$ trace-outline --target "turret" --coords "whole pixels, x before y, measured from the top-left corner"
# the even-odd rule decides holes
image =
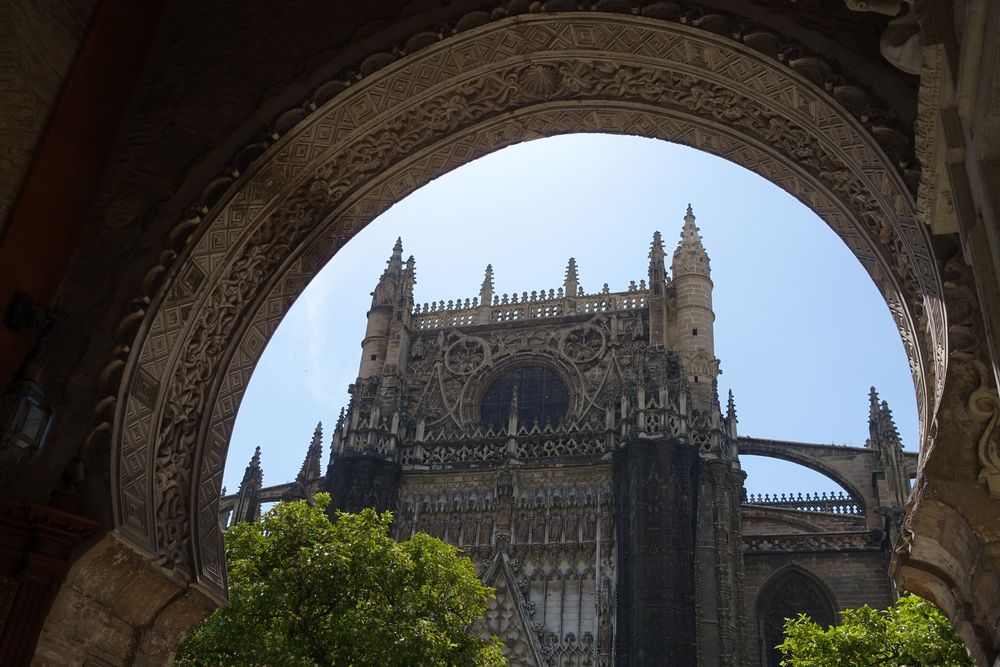
[[[689,203],[677,248],[674,253],[671,267],[673,302],[671,347],[679,353],[686,376],[694,395],[704,394],[704,398],[714,397],[714,390],[701,390],[698,385],[712,387],[718,374],[718,363],[714,354],[714,313],[712,307],[712,293],[713,285],[710,275],[710,263],[695,222],[695,218]]]
[[[260,465],[260,449],[258,445],[245,471],[244,476],[239,488],[233,514],[233,523],[240,522],[255,522],[260,516],[260,493],[262,486],[262,469]]]
[[[689,204],[677,248],[674,252],[671,269],[676,300],[675,320],[677,328],[677,337],[674,343],[678,351],[691,353],[702,351],[714,358],[714,313],[712,309],[712,294],[713,284],[710,277],[710,262],[702,242],[692,209]]]
[[[359,371],[359,380],[379,376],[387,361],[397,365],[401,359],[405,360],[409,342],[408,335],[396,337],[397,333],[403,334],[411,318],[413,303],[413,286],[415,282],[415,262],[412,256],[403,264],[401,239],[398,238],[383,273],[372,294],[372,304],[367,316],[368,320],[365,337],[362,342],[362,355]]]

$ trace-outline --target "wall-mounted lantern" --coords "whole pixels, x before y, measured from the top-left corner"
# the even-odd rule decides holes
[[[38,383],[42,362],[43,347],[48,336],[56,330],[58,320],[52,311],[36,307],[28,295],[18,292],[12,298],[4,318],[4,325],[15,331],[37,329],[39,334],[31,351],[11,383],[0,397],[0,449],[8,455],[16,453],[18,458],[35,456],[41,451],[54,416],[52,407]]]

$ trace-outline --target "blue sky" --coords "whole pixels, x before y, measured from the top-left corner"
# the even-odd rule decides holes
[[[241,405],[229,451],[225,484],[234,493],[255,446],[261,445],[265,486],[290,480],[296,475],[317,421],[325,423],[324,466],[333,426],[357,372],[370,295],[397,236],[403,238],[404,256],[414,254],[417,268],[416,302],[477,296],[487,262],[494,266],[496,293],[559,288],[569,256],[576,257],[582,286],[590,294],[607,283],[613,292],[646,277],[648,248],[654,230],[661,230],[668,253],[676,246],[686,206],[691,202],[711,261],[714,294],[716,353],[721,361],[720,394],[734,390],[741,435],[863,446],[867,435],[868,389],[873,384],[890,404],[906,448],[915,452],[918,442],[915,398],[904,350],[885,303],[861,265],[823,221],[789,195],[754,173],[703,152],[660,141],[608,135],[571,135],[528,142],[496,152],[441,177],[407,197],[368,226],[337,254],[298,299],[267,347]],[[836,488],[834,482],[794,465],[746,456],[748,492],[827,491]]]

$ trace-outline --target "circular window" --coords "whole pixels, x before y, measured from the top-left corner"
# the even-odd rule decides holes
[[[530,427],[536,422],[543,428],[547,422],[555,426],[563,420],[569,407],[569,393],[565,385],[557,373],[543,366],[519,366],[503,371],[497,376],[484,395],[481,405],[481,421],[497,430],[507,426],[513,394],[516,390],[519,425]]]

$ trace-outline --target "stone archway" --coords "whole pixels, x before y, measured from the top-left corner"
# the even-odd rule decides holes
[[[180,221],[146,279],[138,308],[121,325],[122,346],[108,366],[107,378],[121,377],[114,406],[112,479],[117,540],[148,558],[178,587],[193,586],[220,602],[225,597],[225,576],[216,506],[228,439],[242,393],[267,340],[301,289],[349,238],[391,204],[428,181],[479,156],[522,140],[568,132],[618,132],[676,141],[722,156],[757,172],[802,200],[836,231],[873,276],[899,327],[911,361],[925,435],[941,393],[945,367],[946,331],[941,284],[925,229],[915,221],[913,199],[895,152],[891,158],[881,146],[894,143],[889,129],[858,120],[868,104],[863,90],[829,74],[829,65],[802,52],[779,61],[780,44],[750,32],[715,34],[713,22],[688,23],[629,15],[581,12],[525,15],[491,21],[488,14],[459,20],[451,37],[422,33],[406,41],[405,56],[373,54],[354,72],[320,87],[307,102],[276,120],[273,142],[250,146],[237,157],[237,169],[209,185],[198,214]]]
[[[123,373],[114,422],[115,510],[118,533],[161,565],[223,599],[225,583],[216,506],[228,437],[242,391],[269,336],[304,285],[349,237],[397,200],[437,176],[490,151],[537,136],[592,131],[637,134],[691,145],[751,168],[805,202],[840,235],[872,275],[894,315],[910,358],[924,424],[938,394],[944,367],[944,319],[940,286],[926,234],[915,219],[912,193],[875,138],[844,106],[803,75],[744,44],[678,23],[620,15],[574,13],[515,17],[472,28],[380,68],[377,55],[365,62],[374,71],[350,86],[334,83],[317,92],[316,102],[330,98],[312,113],[282,117],[283,136],[230,185],[202,219],[182,222],[193,233],[178,260],[153,278],[158,287],[142,320]]]

